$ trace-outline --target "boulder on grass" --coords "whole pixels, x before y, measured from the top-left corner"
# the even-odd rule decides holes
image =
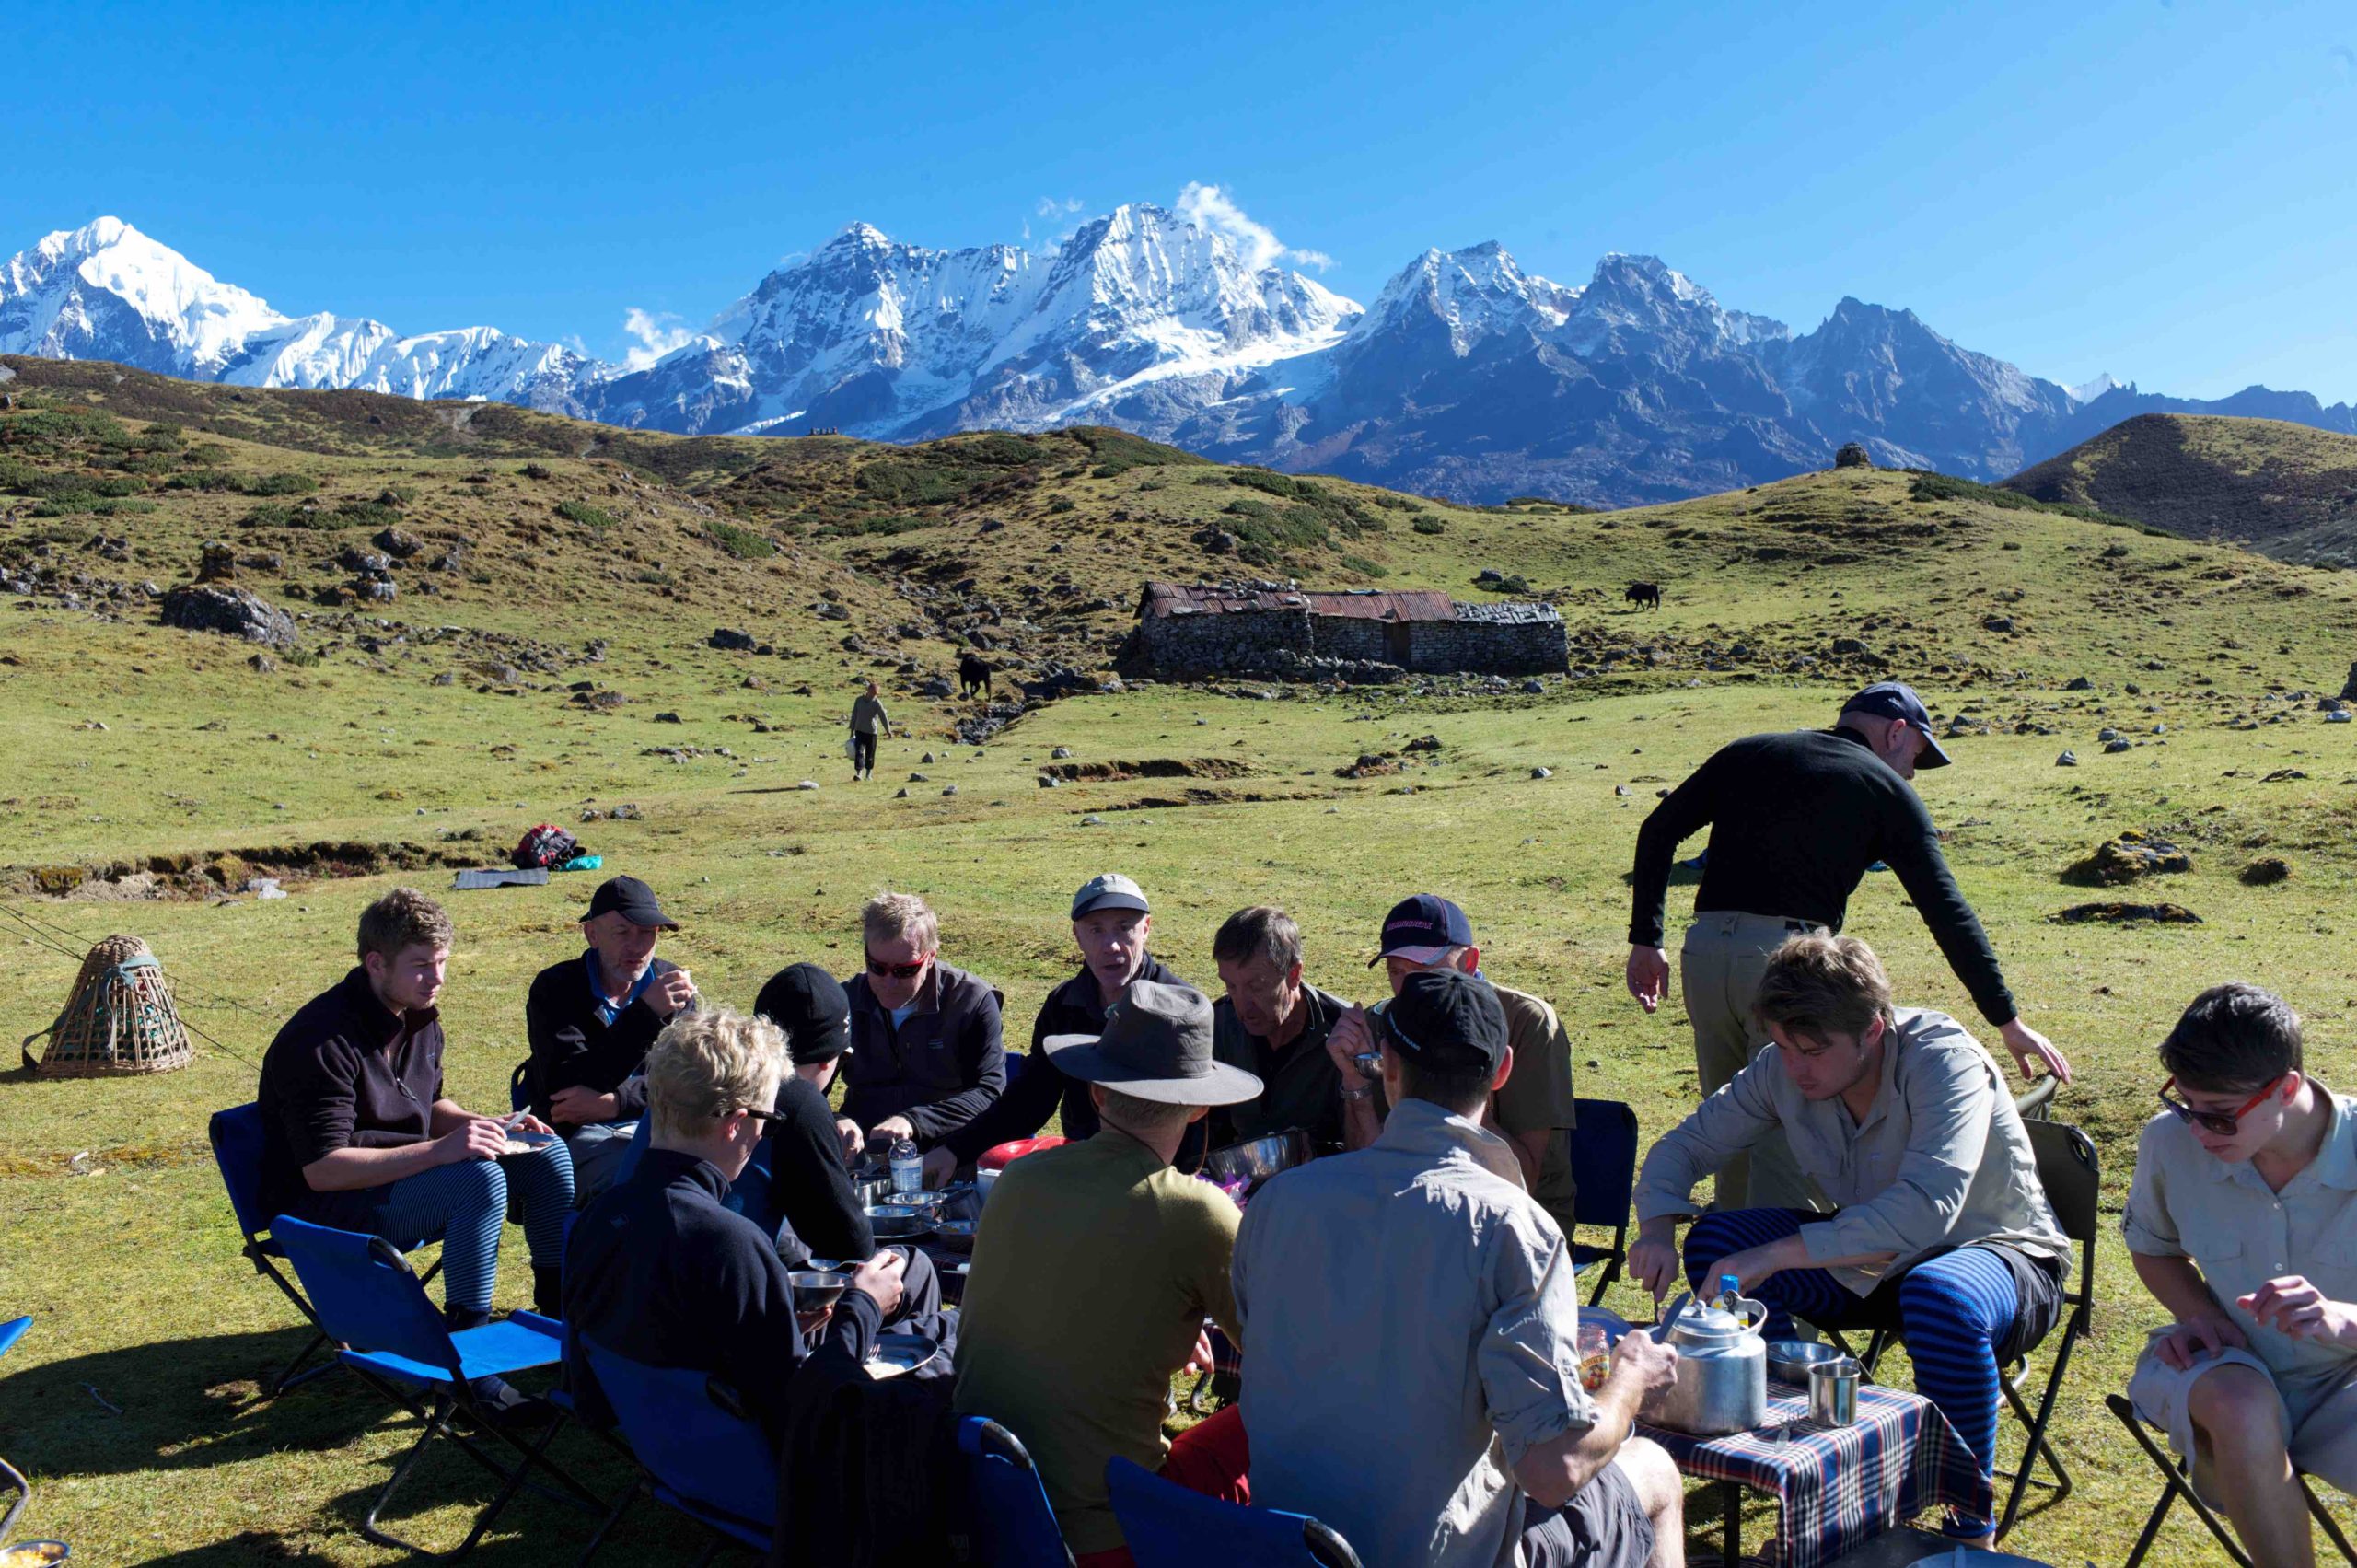
[[[161,608],[162,624],[181,629],[238,637],[273,648],[288,649],[297,645],[298,634],[294,619],[284,610],[274,608],[248,590],[221,583],[182,585],[166,594]]]

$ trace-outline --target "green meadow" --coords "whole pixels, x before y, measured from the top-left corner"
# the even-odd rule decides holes
[[[2027,1518],[2007,1546],[2056,1562],[2118,1562],[2141,1527],[2155,1481],[2102,1408],[2156,1321],[2111,1226],[2156,1086],[2154,1042],[2202,985],[2244,977],[2282,991],[2309,1021],[2311,1066],[2330,1085],[2353,1084],[2348,932],[2357,732],[2318,711],[2350,670],[2357,581],[1902,473],[1841,470],[1645,511],[1477,508],[1211,466],[1109,431],[958,438],[920,448],[647,437],[505,410],[193,387],[98,368],[15,360],[0,425],[0,575],[51,574],[0,607],[0,1023],[22,1038],[54,1016],[90,944],[121,930],[155,948],[197,1039],[193,1063],[159,1077],[67,1080],[0,1073],[0,1314],[37,1319],[0,1373],[0,1449],[36,1479],[24,1534],[64,1538],[92,1562],[375,1562],[353,1527],[414,1430],[349,1377],[260,1397],[308,1331],[244,1260],[203,1133],[209,1112],[247,1099],[277,1023],[348,968],[357,911],[392,885],[438,890],[545,820],[655,887],[685,927],[665,944],[708,996],[742,1005],[785,962],[856,967],[858,903],[881,885],[921,891],[943,916],[945,957],[1004,988],[1012,1044],[1074,961],[1063,912],[1072,889],[1101,869],[1130,873],[1154,896],[1157,954],[1203,982],[1215,924],[1244,903],[1282,902],[1304,926],[1312,981],[1364,1000],[1380,913],[1407,891],[1440,890],[1470,912],[1491,972],[1553,1001],[1573,1037],[1580,1093],[1631,1102],[1649,1140],[1693,1102],[1692,1051],[1677,998],[1648,1018],[1622,990],[1630,851],[1655,796],[1736,735],[1827,723],[1849,690],[1893,675],[1925,692],[1958,765],[1918,781],[2026,1012],[2078,1068],[2054,1113],[2088,1130],[2105,1160],[2096,1338],[2074,1363],[2054,1431],[2079,1491]],[[1109,673],[1144,578],[1284,575],[1311,587],[1438,587],[1472,599],[1481,569],[1516,576],[1563,611],[1575,670],[1528,691],[1456,679],[1360,689],[1153,682],[1036,704],[978,746],[952,737],[981,706],[919,694],[985,639],[1001,686],[1057,662]],[[530,974],[570,953],[595,874],[444,898],[460,931],[446,1004],[451,1090],[465,1103],[503,1108]],[[309,620],[292,652],[166,628],[136,585],[187,582],[206,540],[278,564],[238,568],[238,585]],[[1892,877],[1870,876],[1850,911],[1911,1003],[1972,1013]],[[2110,890],[2066,882],[2066,868],[2126,829],[2173,840],[2194,869]],[[454,572],[394,563],[395,602],[351,603],[340,554],[389,528],[464,560]],[[487,1562],[539,1562],[577,1551],[586,1523],[528,1497],[484,1548]],[[875,675],[900,726],[868,784],[851,784],[841,722],[857,681]],[[412,1483],[418,1532],[455,1539],[484,1479],[453,1458]],[[2184,905],[2200,923],[2059,923],[2059,911],[2102,899]],[[690,1561],[700,1545],[647,1507],[616,1544],[646,1562]],[[2206,1539],[2180,1515],[2154,1561],[2208,1562]],[[557,1453],[608,1487],[623,1473],[575,1434]],[[523,1238],[510,1231],[500,1304],[526,1300]],[[1625,609],[1620,588],[1638,577],[1666,584],[1660,612]],[[770,654],[705,646],[718,627],[749,631]],[[288,897],[251,898],[244,877],[276,869]],[[1716,1505],[1698,1490],[1691,1516],[1699,1551]],[[2291,875],[2255,886],[2241,874],[2271,856]],[[1057,747],[1081,776],[1041,787]]]

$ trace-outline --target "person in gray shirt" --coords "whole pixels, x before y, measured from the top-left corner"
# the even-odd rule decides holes
[[[890,722],[881,700],[878,683],[870,679],[866,683],[864,694],[855,700],[850,714],[850,726],[855,782],[871,777],[876,760],[878,726],[887,737],[893,734]]]
[[[1646,1155],[1634,1200],[1641,1232],[1628,1257],[1631,1275],[1662,1297],[1681,1272],[1674,1226],[1698,1212],[1689,1195],[1701,1179],[1772,1129],[1782,1129],[1800,1171],[1835,1212],[1777,1208],[1713,1212],[1691,1225],[1683,1269],[1694,1289],[1715,1295],[1724,1275],[1771,1308],[1770,1337],[1789,1337],[1794,1316],[1829,1330],[1890,1328],[1907,1343],[1920,1392],[1937,1406],[1990,1474],[1993,1460],[2001,1365],[2034,1346],[2059,1317],[2067,1242],[2039,1183],[2028,1138],[1991,1054],[1950,1016],[1895,1006],[1880,960],[1857,938],[1808,935],[1787,940],[1770,957],[1754,1007],[1772,1043]],[[1984,1540],[1989,1520],[1953,1518],[1950,1535]]]

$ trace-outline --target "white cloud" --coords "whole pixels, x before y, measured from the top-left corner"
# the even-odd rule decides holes
[[[1066,216],[1082,211],[1086,204],[1082,199],[1076,198],[1059,199],[1043,195],[1039,201],[1034,211],[1037,216],[1051,219]]]
[[[625,367],[633,371],[646,369],[668,354],[687,344],[697,335],[686,326],[682,319],[668,312],[652,312],[633,306],[625,311],[624,331],[638,341],[639,346],[628,350],[624,357]]]
[[[1332,265],[1332,257],[1318,250],[1285,247],[1270,228],[1251,219],[1219,185],[1190,181],[1184,187],[1174,207],[1178,216],[1226,238],[1250,270],[1259,271],[1284,261],[1322,270]]]

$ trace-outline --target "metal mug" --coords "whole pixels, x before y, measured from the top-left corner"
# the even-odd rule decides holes
[[[1814,1424],[1829,1427],[1848,1427],[1855,1423],[1858,1388],[1862,1375],[1861,1364],[1853,1357],[1842,1357],[1812,1365],[1809,1371],[1809,1418]]]

